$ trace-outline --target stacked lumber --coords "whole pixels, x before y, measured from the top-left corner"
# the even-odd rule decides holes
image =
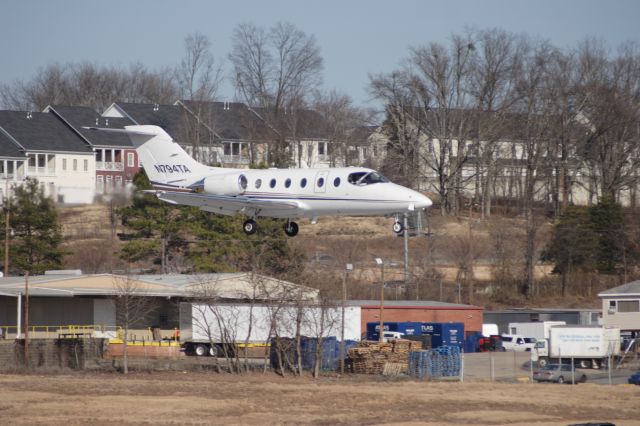
[[[419,342],[401,339],[397,339],[388,343],[369,341],[363,341],[356,347],[349,349],[348,354],[353,372],[359,374],[373,374],[394,375],[406,373],[408,369],[409,352],[421,349],[421,343]]]

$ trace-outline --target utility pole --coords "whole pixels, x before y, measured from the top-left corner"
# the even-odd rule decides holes
[[[9,194],[8,175],[6,181],[5,196],[4,200],[5,220],[5,235],[4,258],[4,276],[7,277],[9,276],[9,249],[10,227],[10,201]]]
[[[376,262],[381,268],[381,282],[380,297],[379,326],[379,342],[383,343],[383,332],[384,328],[383,324],[384,320],[383,321],[384,305],[384,261],[380,258],[375,258]]]
[[[340,369],[342,374],[344,374],[345,360],[345,309],[347,293],[346,281],[347,277],[347,273],[353,270],[353,265],[349,263],[345,264],[345,269],[343,273],[342,288],[342,307],[341,311],[342,321],[341,333],[340,352]]]
[[[405,293],[409,287],[410,276],[409,275],[409,244],[408,221],[408,215],[406,212],[403,216],[404,224],[403,222],[404,230],[404,234],[403,232],[404,240],[404,273]],[[417,301],[417,294],[416,299]],[[405,295],[406,298],[406,292]]]
[[[29,276],[29,272],[25,270],[25,338],[24,345],[25,365],[28,369],[30,363],[29,362],[29,289],[28,284]]]

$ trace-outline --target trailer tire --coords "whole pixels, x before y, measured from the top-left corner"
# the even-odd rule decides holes
[[[581,360],[579,363],[579,367],[584,369],[591,368],[592,366],[591,361],[587,360]]]
[[[203,344],[198,344],[194,346],[194,353],[195,355],[200,357],[202,356],[206,356],[208,351],[207,348],[207,346]]]
[[[541,357],[543,358],[539,358],[537,362],[538,362],[538,367],[542,368],[546,366],[548,363],[548,362],[547,358]]]
[[[218,348],[216,345],[212,345],[209,349],[208,354],[210,355],[208,356],[217,357],[218,355]]]
[[[561,376],[557,379],[557,383],[562,384],[564,383],[564,378],[565,377]]]

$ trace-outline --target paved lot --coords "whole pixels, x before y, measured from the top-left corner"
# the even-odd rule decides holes
[[[494,352],[474,353],[464,354],[464,380],[471,380],[516,381],[526,381],[530,380],[532,372],[532,366],[529,352],[509,352]],[[638,369],[629,366],[618,369],[614,369],[610,372],[605,369],[600,370],[584,369],[576,369],[576,371],[587,375],[587,381],[591,383],[604,384],[620,384],[627,383],[627,378]]]

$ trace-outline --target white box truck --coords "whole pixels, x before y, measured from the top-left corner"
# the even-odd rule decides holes
[[[323,313],[319,307],[305,307],[300,310],[293,306],[281,306],[238,304],[221,304],[213,305],[182,302],[180,306],[180,337],[181,345],[187,355],[206,356],[220,356],[223,344],[239,347],[265,346],[269,344],[269,339],[276,334],[272,327],[276,327],[278,337],[295,337],[296,321],[300,321],[300,334],[304,336],[316,337],[322,333],[323,337],[334,336],[340,341],[342,334],[341,307],[326,308]],[[361,312],[360,307],[345,307],[345,325],[344,336],[345,340],[361,340]]]
[[[534,338],[537,340],[549,338],[549,331],[551,327],[561,325],[566,325],[566,321],[541,321],[537,322],[517,322],[508,324],[508,334],[520,335],[529,338]]]
[[[550,363],[571,362],[572,358],[575,365],[583,368],[597,368],[606,363],[609,357],[618,357],[620,353],[621,341],[619,328],[609,328],[598,326],[555,326],[550,328],[549,338],[538,340],[532,352],[532,361],[537,362],[540,368]]]

